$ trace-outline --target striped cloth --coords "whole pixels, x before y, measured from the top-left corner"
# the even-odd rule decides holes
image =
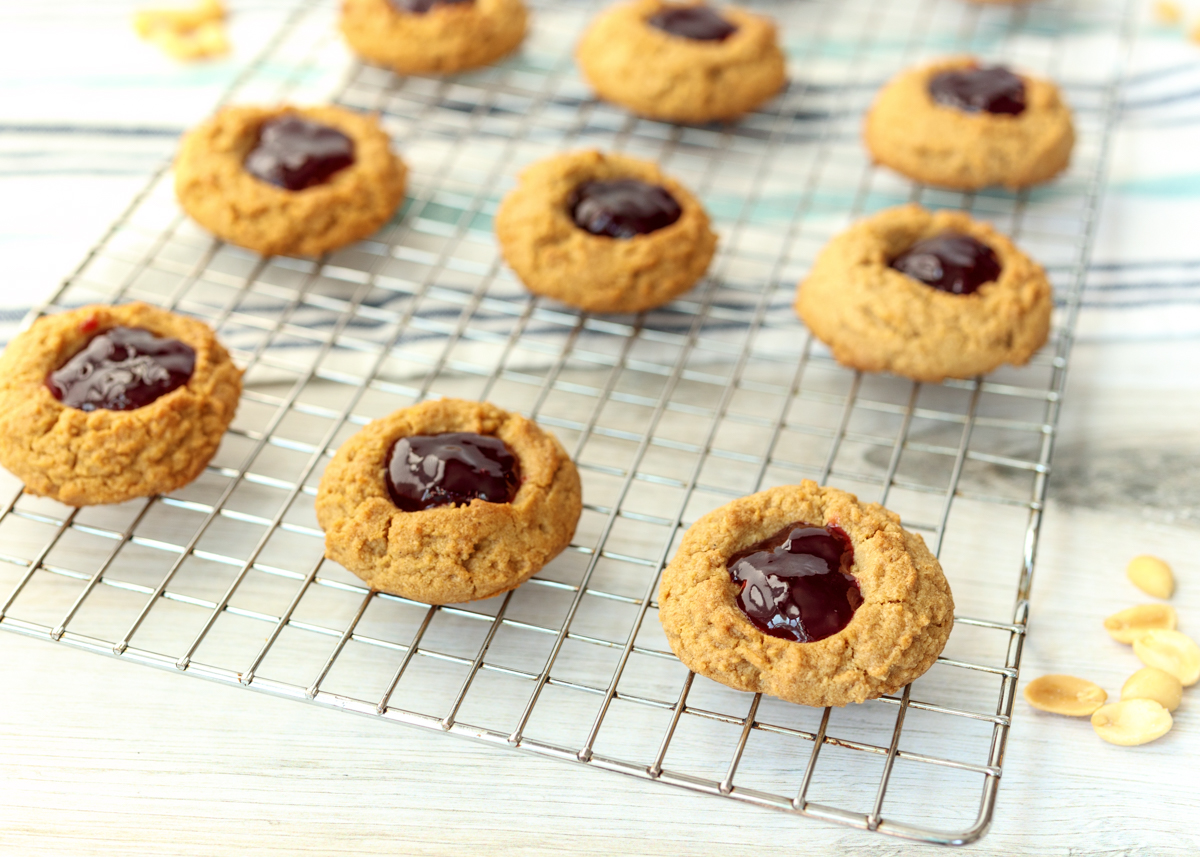
[[[234,0],[231,30],[235,54],[221,61],[190,65],[174,63],[134,36],[128,18],[145,0],[0,0],[0,215],[0,250],[4,263],[0,287],[0,342],[6,341],[25,312],[55,288],[174,147],[181,132],[207,114],[238,73],[282,23],[296,0]],[[1200,251],[1192,237],[1200,185],[1200,50],[1178,31],[1143,21],[1139,26],[1131,71],[1124,90],[1110,176],[1079,332],[1084,341],[1200,340]]]

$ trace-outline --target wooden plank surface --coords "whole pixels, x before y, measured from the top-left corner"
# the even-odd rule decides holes
[[[648,784],[177,676],[10,634],[0,636],[0,854],[107,855],[168,854],[729,854],[910,854],[927,848]],[[1200,399],[1185,383],[1139,383],[1157,365],[1198,365],[1200,346],[1183,344],[1082,347],[1072,379],[1058,463],[1072,481],[1058,490],[1044,529],[1022,682],[1044,672],[1069,672],[1093,678],[1116,696],[1125,677],[1139,666],[1129,649],[1110,641],[1099,623],[1106,614],[1147,599],[1124,580],[1123,563],[1135,553],[1153,552],[1173,560],[1180,580],[1175,604],[1185,632],[1200,629],[1200,533],[1195,526],[1195,500],[1177,492],[1147,499],[1146,485],[1182,485],[1153,461],[1196,461]],[[1191,690],[1168,737],[1139,749],[1116,748],[1099,742],[1087,723],[1039,714],[1018,701],[994,828],[970,854],[1194,854],[1200,852],[1194,760],[1200,743],[1200,691]]]

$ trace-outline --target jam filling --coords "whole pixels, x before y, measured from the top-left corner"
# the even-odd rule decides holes
[[[340,131],[296,115],[289,115],[266,121],[261,127],[258,143],[245,159],[244,168],[252,175],[270,184],[292,191],[299,191],[325,182],[336,173],[354,163],[355,157],[353,140]]]
[[[891,268],[934,288],[957,295],[971,294],[985,283],[994,281],[1000,276],[1001,266],[994,250],[970,236],[955,232],[947,232],[917,243],[892,261]]]
[[[723,41],[736,32],[737,28],[708,6],[690,6],[664,9],[647,19],[647,23],[652,27],[683,38],[699,41]]]
[[[814,642],[836,634],[848,625],[863,599],[857,582],[850,573],[854,560],[853,549],[846,533],[836,526],[817,527],[803,522],[794,522],[770,537],[731,557],[727,566],[733,581],[742,585],[736,603],[752,623],[766,634],[795,642]]]
[[[993,114],[1020,115],[1026,108],[1025,82],[1006,68],[999,66],[950,70],[937,74],[929,82],[928,91],[935,102],[970,113],[985,112]]]
[[[594,235],[625,239],[650,233],[675,223],[682,215],[681,207],[671,194],[661,187],[633,179],[585,182],[576,188],[568,202],[574,224]]]
[[[436,6],[445,5],[456,5],[474,2],[474,0],[389,0],[390,4],[398,11],[411,14],[426,14]]]
[[[126,411],[145,406],[188,382],[195,368],[195,351],[182,341],[157,336],[144,328],[115,327],[91,339],[87,346],[64,365],[47,376],[46,383],[52,395],[66,406],[89,412],[100,409]]]
[[[510,503],[520,484],[519,462],[503,442],[494,437],[465,432],[419,435],[400,438],[393,446],[389,454],[385,471],[385,481],[392,501],[400,509],[410,512],[438,506],[466,505],[476,498],[493,503]]]

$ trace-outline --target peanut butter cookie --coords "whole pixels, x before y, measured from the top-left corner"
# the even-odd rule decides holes
[[[860,221],[828,243],[798,288],[795,309],[815,336],[829,346],[839,363],[868,372],[889,372],[921,381],[938,382],[947,377],[967,378],[990,371],[1005,363],[1023,366],[1048,338],[1053,305],[1052,289],[1044,271],[989,225],[952,210],[932,213],[914,204],[883,211]]]
[[[1048,81],[1015,73],[1001,66],[984,67],[973,57],[954,57],[900,73],[881,90],[866,118],[864,140],[874,160],[920,182],[968,191],[996,185],[1017,189],[1047,181],[1068,167],[1074,140],[1072,116],[1057,86]]]
[[[860,504],[854,495],[806,480],[797,486],[778,487],[733,501],[702,517],[688,529],[674,558],[664,571],[659,592],[660,619],[672,649],[690,670],[733,688],[772,695],[790,702],[814,706],[842,706],[892,693],[928,671],[944,648],[953,624],[953,598],[941,568],[920,537],[903,529],[897,515],[876,504]]]
[[[342,445],[321,478],[316,504],[317,519],[326,534],[326,554],[378,590],[431,604],[458,603],[488,598],[517,587],[568,546],[582,510],[579,473],[558,440],[528,420],[485,403],[448,399],[405,408],[369,424]]]
[[[519,185],[503,199],[495,219],[495,229],[504,258],[531,291],[589,311],[632,313],[659,306],[691,288],[708,268],[717,241],[701,203],[679,183],[664,175],[655,164],[619,155],[583,151],[556,156],[534,164],[522,173]]]
[[[375,119],[332,106],[298,108],[286,105],[272,108],[245,106],[228,107],[185,136],[175,166],[175,192],[186,213],[220,238],[263,254],[318,255],[371,235],[391,218],[404,196],[406,172],[403,162],[390,151],[390,140]]]
[[[339,28],[351,49],[368,62],[387,67],[401,74],[451,73],[487,65],[515,50],[523,40],[527,25],[526,9],[521,0],[344,0]]]
[[[41,318],[12,340],[0,358],[0,462],[25,483],[27,493],[49,497],[71,506],[106,504],[172,491],[196,479],[212,457],[236,411],[241,389],[241,374],[205,323],[141,303],[116,306],[89,306]]]
[[[762,104],[778,92],[786,80],[786,62],[777,42],[775,25],[768,19],[731,7],[718,11],[700,2],[664,2],[660,0],[636,0],[615,6],[598,17],[581,39],[576,54],[582,72],[599,97],[623,106],[640,115],[665,121],[698,123],[734,119]]]

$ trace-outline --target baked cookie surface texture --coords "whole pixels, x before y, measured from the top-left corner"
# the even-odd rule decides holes
[[[944,648],[953,624],[953,599],[941,568],[920,537],[903,529],[897,516],[877,504],[860,504],[855,496],[805,480],[800,485],[775,488],[736,500],[703,516],[688,529],[674,558],[664,571],[659,592],[660,620],[672,649],[689,669],[735,689],[769,694],[793,703],[816,706],[841,706],[895,692],[928,670]],[[829,579],[837,584],[792,596],[792,587]]]
[[[241,390],[241,374],[207,324],[138,302],[119,306],[89,306],[41,318],[11,341],[0,359],[0,463],[24,482],[27,493],[49,497],[71,506],[106,504],[172,491],[196,479],[213,456],[236,410]]]
[[[569,544],[582,509],[579,473],[558,440],[528,420],[485,403],[446,399],[402,409],[367,425],[340,447],[321,479],[316,504],[317,520],[326,533],[326,554],[378,590],[431,604],[458,603],[487,598],[513,589],[534,574]]]
[[[175,190],[183,209],[202,226],[228,242],[268,255],[318,255],[369,236],[389,221],[403,199],[407,172],[404,163],[390,151],[390,140],[374,118],[333,106],[295,107],[286,105],[277,107],[229,106],[185,136],[175,163]]]
[[[864,140],[874,160],[918,182],[969,191],[995,185],[1018,189],[1050,180],[1068,166],[1075,138],[1071,113],[1056,84],[996,66],[984,67],[974,57],[953,57],[900,73],[881,89],[864,122]]]
[[[619,155],[582,151],[555,156],[532,165],[522,173],[518,186],[503,199],[495,218],[495,230],[503,257],[530,291],[593,312],[632,313],[659,306],[690,289],[706,271],[714,253],[717,240],[702,204],[685,188],[652,163]]]
[[[816,337],[829,346],[836,360],[846,366],[870,372],[889,372],[921,381],[939,382],[947,378],[970,378],[1006,363],[1023,366],[1048,338],[1053,304],[1052,288],[1043,270],[993,228],[958,211],[932,213],[914,204],[882,211],[856,223],[828,243],[798,288],[794,309]]]
[[[777,42],[776,26],[768,19],[731,7],[716,9],[700,3],[676,3],[659,0],[636,0],[609,8],[593,22],[580,41],[575,54],[583,74],[600,98],[623,106],[640,115],[665,121],[698,123],[733,119],[755,108],[776,94],[786,82],[786,62]]]
[[[351,49],[368,62],[390,68],[401,74],[452,73],[490,64],[515,50],[523,40],[527,26],[527,11],[521,0],[344,0],[340,22],[341,31]]]

